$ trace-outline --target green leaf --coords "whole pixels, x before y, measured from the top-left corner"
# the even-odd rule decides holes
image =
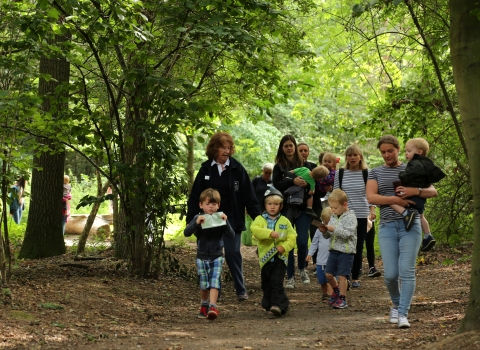
[[[393,0],[393,4],[396,6],[400,4],[403,0]]]

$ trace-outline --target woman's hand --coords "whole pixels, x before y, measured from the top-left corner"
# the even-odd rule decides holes
[[[299,176],[295,178],[293,182],[296,185],[302,187],[306,187],[307,185],[306,181],[300,176]]]

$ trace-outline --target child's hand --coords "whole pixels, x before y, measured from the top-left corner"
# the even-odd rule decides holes
[[[312,191],[311,189],[308,193],[309,195],[313,195],[314,193],[313,189]]]
[[[317,228],[322,232],[322,234],[326,232],[327,230],[327,226],[321,226]]]
[[[282,254],[286,251],[285,250],[284,247],[281,246],[277,246],[276,248],[279,253]]]
[[[274,231],[272,231],[270,235],[271,238],[275,239],[279,238],[279,233]]]
[[[227,216],[223,213],[222,212],[221,219],[225,221],[227,220]]]
[[[197,225],[203,224],[205,221],[206,220],[204,216],[200,215],[199,215],[196,220]]]
[[[336,228],[332,225],[327,225],[326,228],[328,231],[333,232],[335,229]]]
[[[311,260],[312,262],[312,256],[308,255],[307,254],[306,261],[310,262]]]

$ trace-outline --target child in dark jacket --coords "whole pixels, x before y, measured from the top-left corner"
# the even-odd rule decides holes
[[[227,216],[221,212],[217,212],[220,206],[221,197],[218,191],[209,188],[201,192],[199,206],[203,211],[194,217],[184,230],[184,234],[187,238],[193,234],[197,237],[197,255],[196,259],[197,271],[200,279],[201,299],[201,307],[197,318],[207,318],[212,320],[218,317],[219,313],[216,304],[220,287],[220,281],[224,257],[223,256],[223,235],[230,238],[234,238],[235,234],[227,220]]]
[[[417,196],[408,197],[408,200],[414,201],[415,205],[409,208],[405,208],[399,205],[390,205],[392,209],[404,216],[405,231],[409,231],[413,224],[416,216],[420,214],[421,225],[424,235],[421,250],[425,252],[430,250],[437,243],[431,234],[429,224],[423,214],[426,201],[425,198],[420,197],[423,188],[428,188],[431,184],[439,181],[445,177],[443,171],[434,164],[427,156],[429,149],[429,144],[424,138],[414,138],[406,142],[405,149],[406,157],[408,161],[406,169],[399,174],[399,181],[396,183],[405,187],[417,187],[419,192]],[[393,187],[397,187],[395,183]]]

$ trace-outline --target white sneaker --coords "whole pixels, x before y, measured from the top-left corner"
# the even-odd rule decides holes
[[[407,317],[402,315],[399,315],[398,318],[398,328],[410,328],[410,323],[408,321]]]
[[[398,309],[392,307],[390,311],[390,323],[394,324],[398,324]]]
[[[303,284],[308,284],[310,283],[310,279],[309,279],[307,271],[304,268],[303,270],[299,270],[299,273],[301,280]]]
[[[286,284],[285,287],[285,288],[290,289],[294,289],[295,287],[295,280],[292,276],[292,278],[288,279]]]

